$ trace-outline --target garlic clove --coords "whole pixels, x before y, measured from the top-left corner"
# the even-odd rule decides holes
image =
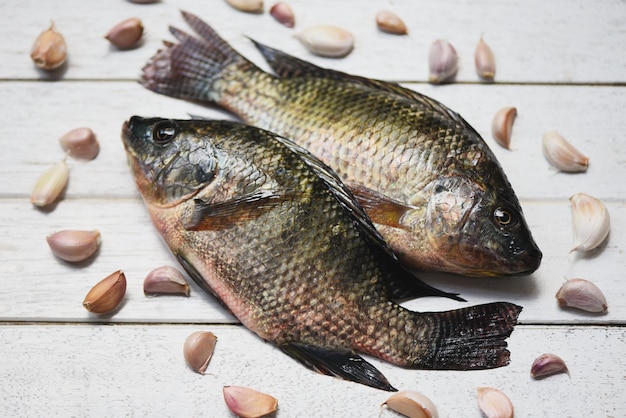
[[[495,115],[492,121],[492,134],[497,143],[506,149],[510,149],[510,142],[513,124],[517,114],[517,109],[514,107],[506,107],[499,110]]]
[[[60,142],[63,149],[69,153],[69,155],[75,158],[87,160],[93,160],[99,152],[99,144],[94,132],[89,128],[83,127],[73,129],[65,134],[60,138]]]
[[[184,358],[189,367],[196,372],[204,375],[214,351],[217,339],[214,333],[198,331],[189,335],[185,341],[183,349]]]
[[[63,160],[53,166],[41,175],[33,188],[31,195],[31,203],[36,206],[43,207],[50,205],[56,201],[66,187],[69,179],[69,170],[64,160]]]
[[[438,39],[432,43],[429,52],[429,68],[430,72],[429,77],[429,81],[434,84],[439,84],[451,81],[455,76],[458,70],[458,56],[454,47],[448,42],[446,40]]]
[[[263,0],[226,0],[229,5],[238,10],[249,13],[263,13]]]
[[[128,0],[132,3],[139,4],[151,4],[160,2],[162,0]]]
[[[593,282],[580,278],[574,278],[566,281],[557,292],[555,296],[560,307],[565,308],[574,308],[589,312],[600,313],[605,313],[608,309],[606,298],[600,289]]]
[[[273,413],[277,410],[278,400],[270,395],[249,388],[238,386],[224,386],[223,390],[223,394],[226,404],[231,412],[243,418],[255,418],[264,416]]]
[[[69,262],[79,262],[87,259],[93,255],[97,250],[100,244],[100,232],[97,230],[86,231],[88,230],[64,230],[51,234],[46,238],[48,244],[55,256]]]
[[[384,10],[377,13],[376,17],[376,21],[378,28],[386,32],[394,34],[402,35],[409,34],[406,26],[402,19],[394,13],[386,10]]]
[[[109,314],[114,312],[120,305],[125,295],[127,282],[124,274],[120,269],[97,283],[87,294],[83,302],[84,308],[93,313],[98,314]]]
[[[492,50],[487,43],[486,44],[482,37],[481,38],[475,50],[475,65],[477,73],[479,77],[486,81],[493,81],[495,74],[496,69],[495,58],[494,54]]]
[[[50,28],[39,35],[36,39],[30,53],[31,58],[37,67],[46,70],[53,70],[61,66],[66,61],[67,55],[67,45],[63,36],[60,32],[56,31],[54,23],[52,21]]]
[[[569,372],[563,359],[556,355],[548,353],[545,353],[535,359],[532,364],[530,374],[535,379],[540,379],[555,374]]]
[[[610,218],[607,208],[601,200],[589,195],[582,193],[578,193],[570,197],[572,209],[574,236],[574,245],[570,252],[581,250],[588,251],[596,248],[605,241],[609,233],[610,227]]]
[[[135,17],[124,20],[117,24],[108,31],[105,37],[112,45],[121,50],[130,49],[137,46],[143,34],[144,29],[142,21]]]
[[[295,16],[291,7],[287,3],[283,2],[278,2],[271,7],[270,11],[270,15],[276,20],[280,23],[287,27],[292,28],[295,26]]]
[[[342,57],[351,52],[354,46],[354,37],[350,32],[338,27],[330,25],[318,25],[306,29],[295,35],[298,40],[311,52],[317,55],[328,57]]]
[[[544,132],[542,144],[544,156],[550,164],[562,171],[567,172],[583,172],[587,170],[589,163],[589,158],[585,156],[556,131]]]
[[[512,418],[514,415],[513,405],[509,398],[502,392],[496,389],[488,387],[480,387],[477,391],[477,399],[479,408],[487,418]]]
[[[433,402],[426,396],[418,392],[412,391],[402,391],[394,394],[387,399],[383,405],[385,405],[391,409],[401,414],[411,418],[438,418],[438,412]]]
[[[149,272],[144,281],[144,292],[146,295],[169,294],[181,294],[187,296],[189,296],[190,291],[189,286],[185,278],[181,272],[175,268],[170,266],[161,266]]]

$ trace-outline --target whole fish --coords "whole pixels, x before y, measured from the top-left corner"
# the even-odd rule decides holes
[[[194,15],[183,12],[184,18],[201,37],[196,38],[174,28],[169,28],[180,43],[166,43],[167,48],[158,52],[143,69],[142,84],[153,91],[174,97],[214,103],[234,113],[244,121],[292,139],[332,167],[358,198],[377,228],[402,261],[413,269],[443,271],[472,276],[523,275],[532,273],[539,267],[542,255],[531,235],[518,200],[495,156],[475,130],[459,115],[434,100],[396,84],[358,77],[318,67],[261,44],[254,43],[277,75],[267,74],[235,51],[210,27]]]
[[[350,191],[327,166],[296,144],[273,133],[236,122],[132,118],[123,125],[123,140],[136,183],[155,226],[171,250],[194,280],[219,300],[249,329],[314,370],[385,390],[395,390],[381,373],[356,353],[366,353],[407,368],[468,370],[492,368],[507,365],[510,357],[505,342],[516,322],[522,307],[503,302],[475,306],[444,312],[412,312],[393,302],[392,297],[430,294],[448,296],[429,287],[406,289],[409,273],[400,265]]]

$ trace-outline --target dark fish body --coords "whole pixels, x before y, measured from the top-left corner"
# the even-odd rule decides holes
[[[505,340],[512,332],[521,308],[510,303],[500,302],[444,312],[419,313],[407,310],[391,300],[397,296],[448,295],[426,286],[407,288],[406,283],[414,283],[382,239],[348,188],[342,184],[336,174],[309,153],[288,140],[254,127],[227,121],[188,121],[132,117],[123,127],[123,140],[137,185],[155,226],[176,257],[197,282],[221,301],[246,327],[313,369],[386,390],[394,389],[379,372],[356,353],[366,353],[407,368],[470,370],[498,367],[509,363]]]
[[[392,83],[367,79],[321,68],[260,44],[256,45],[277,75],[267,74],[236,52],[206,24],[193,15],[183,13],[185,19],[201,38],[196,38],[176,29],[170,29],[179,42],[157,53],[144,69],[142,83],[151,90],[174,97],[214,103],[234,113],[244,121],[292,139],[330,166],[351,189],[382,235],[403,262],[414,269],[442,271],[474,276],[512,275],[529,274],[539,267],[541,256],[526,223],[518,200],[495,157],[476,131],[457,114],[432,99]]]

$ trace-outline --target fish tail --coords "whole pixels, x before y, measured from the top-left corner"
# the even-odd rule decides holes
[[[200,37],[194,37],[174,27],[170,27],[170,31],[180,43],[164,42],[166,48],[158,51],[143,68],[140,83],[147,88],[161,94],[177,98],[218,103],[228,84],[225,79],[225,73],[231,78],[250,71],[258,72],[262,71],[236,51],[207,24],[193,14],[182,11],[183,18]]]
[[[443,312],[414,313],[416,321],[424,327],[424,320],[431,328],[431,338],[420,347],[415,347],[417,354],[425,347],[425,354],[419,354],[415,355],[415,361],[409,367],[436,369],[471,370],[488,369],[506,366],[510,361],[510,354],[505,341],[511,334],[523,307],[511,303],[503,302],[496,302]]]

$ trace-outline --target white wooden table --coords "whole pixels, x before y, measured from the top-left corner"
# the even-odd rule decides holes
[[[398,415],[379,406],[390,394],[313,373],[249,332],[194,285],[191,297],[144,298],[142,283],[147,272],[162,264],[177,265],[152,227],[129,172],[119,134],[122,122],[132,115],[184,117],[191,113],[218,118],[231,117],[219,111],[160,96],[143,89],[136,81],[143,64],[169,36],[169,23],[187,29],[177,10],[184,9],[203,17],[240,51],[258,63],[262,61],[245,35],[320,65],[365,76],[401,82],[439,100],[462,114],[492,146],[517,192],[544,258],[541,268],[529,278],[468,279],[435,274],[423,275],[431,283],[462,294],[472,304],[505,299],[525,306],[510,342],[512,363],[506,368],[475,372],[405,370],[371,358],[396,388],[421,391],[434,401],[443,417],[480,417],[474,396],[479,385],[499,388],[511,397],[518,417],[626,417],[626,290],[625,281],[626,207],[626,3],[620,0],[434,1],[289,0],[297,16],[296,30],[318,23],[334,23],[355,33],[356,49],[345,59],[325,59],[309,55],[287,29],[266,14],[252,15],[237,12],[221,0],[168,0],[152,5],[138,5],[122,0],[91,2],[77,0],[0,2],[0,92],[2,96],[0,154],[0,410],[2,416],[229,416],[221,395],[222,385],[247,385],[279,398],[279,417],[390,417]],[[64,198],[52,211],[36,210],[28,199],[37,176],[64,156],[57,138],[77,126],[89,126],[97,133],[102,149],[96,160],[85,163],[69,159],[70,181]],[[612,231],[606,245],[586,255],[570,254],[572,232],[569,196],[582,191],[605,200],[611,215]],[[44,237],[55,230],[100,228],[103,246],[93,261],[77,267],[57,260],[49,251]],[[606,315],[588,315],[560,309],[553,296],[565,278],[582,277],[595,281],[608,297],[609,310]],[[35,69],[29,57],[31,44],[52,19],[66,38],[70,55],[68,68],[54,79]],[[91,286],[116,269],[125,270],[129,283],[123,308],[111,318],[92,316],[80,304]],[[555,128],[590,157],[590,168],[585,174],[570,175],[557,172],[543,159],[540,142],[542,133]],[[427,50],[435,38],[447,38],[459,51],[461,67],[455,84],[440,86],[427,85]],[[181,348],[188,333],[207,329],[219,336],[215,354],[205,377],[189,371],[184,362]],[[116,51],[102,37],[112,25],[130,16],[140,16],[146,27],[144,45],[132,51]],[[490,137],[491,116],[502,106],[517,106],[519,114],[514,127],[511,151],[503,150]],[[481,35],[493,47],[497,61],[496,84],[480,84],[474,71],[473,50]],[[534,357],[550,351],[564,358],[571,372],[535,382],[528,374]],[[378,32],[373,17],[381,9],[394,10],[409,26],[410,36],[399,37]],[[465,305],[446,300],[428,299],[407,302],[409,308],[441,310]]]

